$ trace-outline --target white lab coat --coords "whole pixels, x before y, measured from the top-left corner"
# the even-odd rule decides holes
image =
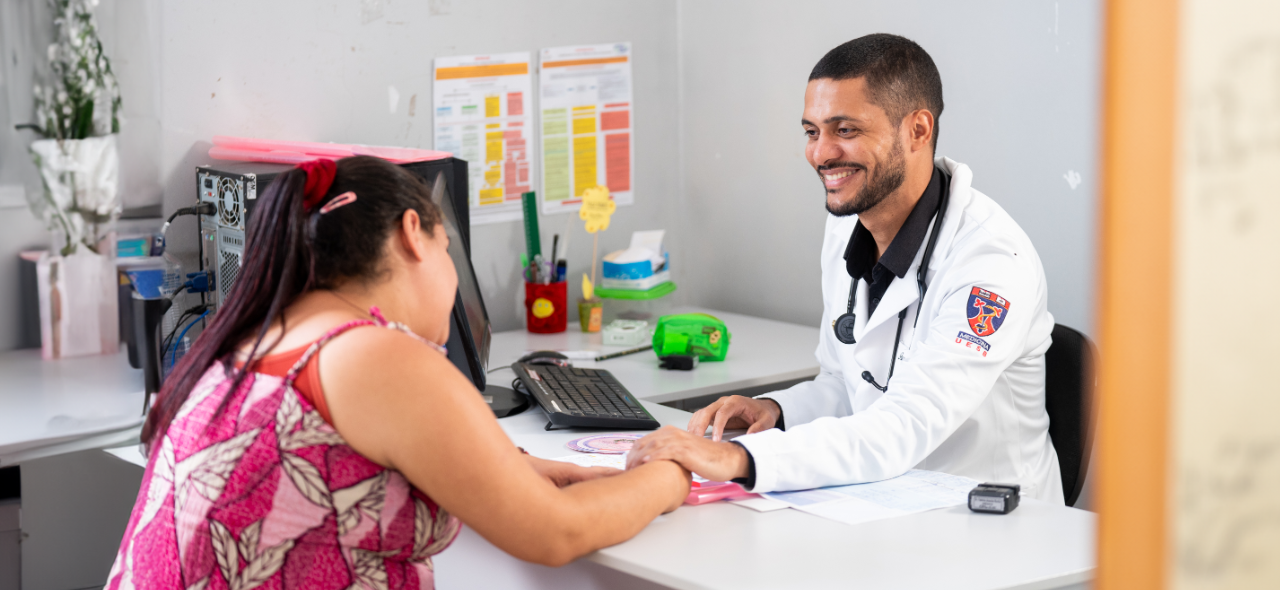
[[[1023,496],[1059,503],[1064,501],[1057,456],[1048,434],[1049,419],[1045,409],[1045,352],[1050,345],[1054,321],[1047,309],[1047,286],[1041,262],[1028,236],[998,204],[972,187],[971,169],[943,157],[935,162],[951,173],[950,200],[926,279],[928,290],[921,307],[915,277],[925,249],[923,243],[905,277],[893,280],[871,317],[866,313],[868,286],[862,282],[856,295],[855,345],[837,341],[831,323],[846,311],[850,280],[843,257],[857,217],[828,217],[822,253],[823,312],[816,355],[821,369],[815,380],[760,397],[775,399],[783,410],[786,432],[776,429],[737,438],[752,454],[756,475],[754,492],[777,491],[884,480],[915,468],[941,471],[982,481],[1021,484]],[[989,351],[960,335],[975,333],[967,320],[972,287],[985,289],[1009,301],[1002,326],[982,339]],[[881,393],[860,376],[867,369],[883,385],[888,374],[898,313],[908,306],[897,362],[887,393]]]

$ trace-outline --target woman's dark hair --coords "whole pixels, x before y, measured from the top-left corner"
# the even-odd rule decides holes
[[[333,184],[318,204],[307,210],[303,204],[307,173],[296,168],[279,175],[263,193],[249,221],[242,269],[226,300],[188,353],[180,360],[164,384],[142,430],[141,440],[150,446],[162,436],[198,381],[215,362],[222,362],[233,382],[230,392],[238,391],[248,372],[235,369],[236,351],[252,338],[251,358],[257,355],[267,331],[278,320],[284,324],[283,310],[308,291],[335,287],[347,281],[371,282],[386,272],[382,259],[388,238],[397,230],[406,211],[412,209],[421,217],[421,225],[430,235],[441,220],[440,210],[431,200],[427,183],[400,167],[375,157],[359,156],[338,160]],[[347,191],[355,192],[358,200],[322,215],[319,211],[324,204]],[[218,408],[221,413],[231,396],[226,397]]]

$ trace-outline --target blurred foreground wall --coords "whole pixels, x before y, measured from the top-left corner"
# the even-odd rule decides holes
[[[1101,513],[1099,589],[1172,588],[1183,589],[1280,588],[1280,390],[1274,369],[1280,356],[1280,318],[1272,311],[1280,289],[1280,58],[1280,4],[1258,0],[1184,0],[1180,3],[1113,0],[1106,9],[1102,187],[1100,205],[1099,339],[1102,352],[1098,507]]]

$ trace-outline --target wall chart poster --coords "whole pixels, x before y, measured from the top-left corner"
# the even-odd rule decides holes
[[[532,85],[530,52],[435,58],[433,93],[434,105],[434,149],[451,152],[468,163],[469,199],[472,225],[521,219],[521,194],[533,190],[533,142],[529,141],[529,111]]]
[[[633,151],[631,43],[544,48],[540,57],[540,97],[542,145],[542,194],[544,214],[577,211],[585,190],[598,185],[606,186],[616,204],[627,205],[633,203]]]

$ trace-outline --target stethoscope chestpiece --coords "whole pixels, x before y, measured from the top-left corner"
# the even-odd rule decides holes
[[[837,340],[844,344],[856,344],[856,339],[854,335],[856,320],[856,316],[852,313],[847,312],[838,317],[832,324]]]

